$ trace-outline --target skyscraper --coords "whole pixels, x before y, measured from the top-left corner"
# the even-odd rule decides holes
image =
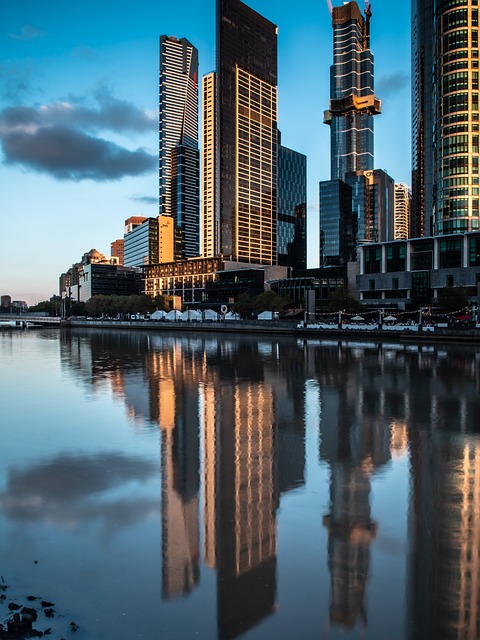
[[[278,188],[277,201],[278,205],[277,220],[277,235],[278,265],[289,266],[299,269],[306,269],[306,192],[307,178],[306,174],[307,164],[307,157],[278,143]]]
[[[374,149],[373,116],[380,113],[380,101],[375,97],[374,88],[373,55],[370,50],[370,25],[371,11],[368,2],[364,19],[356,2],[352,1],[332,9],[333,43],[333,64],[330,69],[330,101],[329,110],[325,112],[325,121],[331,127],[331,180],[344,179],[347,172],[373,170],[374,166]]]
[[[160,214],[173,217],[175,221],[175,259],[179,260],[199,255],[200,248],[199,173],[198,126],[198,52],[185,38],[179,39],[163,35],[160,39],[159,125],[159,194]]]
[[[363,17],[357,3],[353,1],[333,8],[331,12],[333,30],[333,64],[330,69],[330,107],[324,114],[324,122],[331,127],[331,180],[320,182],[320,261],[323,266],[337,265],[356,260],[358,242],[363,241],[374,241],[378,236],[381,224],[387,234],[385,223],[389,213],[381,207],[387,200],[378,199],[375,194],[381,191],[377,179],[381,177],[379,172],[374,171],[374,142],[373,117],[380,113],[381,104],[374,94],[374,76],[373,55],[370,50],[370,21],[372,13],[368,2]]]
[[[479,73],[478,0],[445,0],[435,3],[431,0],[412,0],[412,93],[413,129],[412,220],[411,235],[438,235],[479,230],[480,216],[479,161],[480,157],[479,130]]]
[[[394,233],[394,239],[407,239],[408,237],[410,210],[411,212],[411,190],[405,183],[395,183],[394,187],[395,195]]]
[[[411,5],[412,28],[411,32],[412,52],[411,60],[412,106],[412,206],[409,224],[409,237],[420,237],[433,234],[433,117],[432,74],[434,53],[433,52],[433,31],[434,25],[433,0],[412,0]]]
[[[210,98],[204,106],[204,141],[207,134],[207,143],[203,152],[212,160],[210,177],[204,175],[204,200],[210,208],[204,220],[204,255],[208,257],[221,254],[236,261],[267,265],[276,264],[277,241],[276,234],[277,197],[277,27],[239,0],[217,0],[217,19],[216,74],[204,80],[204,94]],[[215,130],[207,129],[207,121]],[[204,162],[204,173],[209,167]]]

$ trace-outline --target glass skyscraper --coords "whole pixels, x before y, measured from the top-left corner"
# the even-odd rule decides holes
[[[278,206],[277,229],[278,264],[282,266],[291,266],[297,269],[306,269],[306,206],[307,156],[278,144]]]
[[[330,69],[330,99],[329,110],[324,113],[324,120],[331,128],[331,180],[320,182],[320,261],[322,266],[337,265],[356,260],[358,242],[375,240],[375,225],[369,217],[373,209],[371,205],[373,192],[367,174],[373,174],[374,162],[374,136],[373,117],[380,112],[381,104],[374,94],[374,70],[373,55],[370,50],[370,21],[372,13],[368,2],[363,16],[356,2],[346,2],[341,7],[332,7],[333,45],[333,64]],[[380,220],[383,213],[379,211]]]
[[[277,250],[277,27],[239,0],[217,0],[217,20],[216,73],[204,79],[204,110],[203,114],[204,156],[203,175],[205,212],[204,221],[204,256],[221,255],[236,261],[266,265],[276,264]]]
[[[186,38],[179,39],[162,35],[160,39],[159,121],[159,194],[160,214],[173,217],[175,222],[175,238],[174,255],[176,260],[198,256],[200,251],[199,171],[198,127],[198,51]]]
[[[479,161],[480,157],[479,133],[479,52],[478,29],[478,0],[412,0],[412,70],[413,144],[412,217],[414,234],[437,235],[467,232],[479,229],[480,215]]]
[[[363,170],[374,170],[374,149],[373,116],[380,113],[380,101],[374,96],[374,84],[373,55],[370,50],[370,23],[371,11],[368,3],[364,19],[356,2],[348,2],[339,7],[333,7],[332,12],[333,40],[333,64],[330,70],[330,102],[329,109],[325,114],[325,122],[331,126],[331,180],[343,179],[348,172]]]

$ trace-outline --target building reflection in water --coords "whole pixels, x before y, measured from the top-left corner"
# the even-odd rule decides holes
[[[351,630],[358,622],[363,628],[367,627],[366,591],[370,568],[370,546],[377,533],[377,523],[372,519],[370,503],[371,475],[390,459],[390,444],[389,431],[380,412],[373,411],[366,400],[368,396],[368,380],[359,374],[359,365],[351,351],[341,349],[327,353],[322,362],[320,372],[322,395],[322,409],[320,457],[330,465],[330,513],[324,516],[323,522],[328,531],[328,561],[331,589],[329,623]]]
[[[124,402],[133,424],[158,427],[161,439],[162,497],[162,595],[165,600],[190,593],[199,586],[202,567],[216,572],[217,622],[219,638],[235,638],[269,617],[277,608],[277,513],[282,494],[306,484],[305,426],[308,413],[319,415],[320,460],[328,464],[330,507],[323,520],[328,535],[329,625],[346,631],[367,626],[376,603],[367,597],[372,578],[371,555],[382,532],[371,506],[373,482],[396,460],[409,456],[410,504],[408,519],[408,578],[406,586],[405,629],[408,638],[454,638],[472,640],[480,637],[480,399],[479,354],[473,350],[426,347],[283,341],[228,337],[94,332],[63,336],[62,359],[93,389],[109,383],[113,393]],[[319,391],[317,398],[305,391],[312,380]],[[322,407],[317,409],[307,405],[307,396]]]

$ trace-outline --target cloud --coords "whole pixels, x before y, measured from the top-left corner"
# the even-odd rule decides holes
[[[141,194],[133,194],[130,199],[136,202],[138,202],[146,204],[152,204],[157,205],[158,203],[158,196],[149,196]]]
[[[69,99],[35,107],[18,105],[0,110],[0,139],[6,164],[17,164],[36,171],[48,174],[58,179],[77,181],[87,179],[102,181],[118,180],[126,176],[136,176],[145,174],[157,168],[159,159],[142,149],[130,150],[102,137],[99,133],[107,129],[121,134],[130,133],[142,133],[156,130],[158,125],[152,116],[131,103],[113,97],[105,88],[101,88],[89,99],[74,96]]]
[[[408,73],[399,71],[391,74],[386,74],[379,77],[376,83],[376,90],[375,92],[381,100],[385,100],[391,97],[397,93],[410,86],[410,76]]]
[[[33,88],[31,82],[32,78],[38,79],[41,74],[41,72],[32,61],[29,60],[22,63],[14,63],[8,62],[0,65],[0,94],[5,102],[10,103],[31,95],[40,90]]]
[[[28,116],[34,124],[46,126],[63,124],[92,131],[107,130],[119,132],[142,132],[155,131],[159,128],[157,121],[147,112],[126,101],[120,100],[110,95],[107,90],[102,88],[93,93],[93,104],[88,104],[88,98],[74,96],[35,108],[22,106],[10,107],[5,108],[0,114],[0,129],[3,123],[10,127],[14,127],[18,124],[22,125]]]
[[[33,131],[12,131],[2,137],[2,145],[6,163],[11,165],[16,164],[48,174],[58,179],[77,181],[87,179],[99,181],[109,181],[118,180],[126,176],[139,176],[157,168],[157,159],[141,149],[130,151],[106,140],[92,137],[82,132],[63,125],[58,126],[40,127]]]
[[[48,35],[47,33],[42,31],[31,25],[26,25],[21,28],[20,33],[17,34],[13,33],[6,34],[12,39],[23,41],[28,41],[32,40]]]
[[[158,502],[149,498],[128,492],[129,497],[111,499],[109,492],[113,490],[115,496],[120,486],[134,482],[145,483],[158,477],[158,467],[150,461],[113,452],[100,455],[90,455],[76,456],[68,454],[62,455],[26,470],[14,469],[10,471],[5,491],[0,497],[0,503],[6,516],[14,520],[25,522],[48,522],[62,528],[74,529],[93,520],[101,521],[107,530],[113,530],[120,524],[125,526],[158,513]]]

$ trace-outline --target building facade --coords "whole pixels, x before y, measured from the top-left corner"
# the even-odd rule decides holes
[[[278,209],[277,220],[277,240],[278,264],[299,269],[306,269],[306,198],[307,176],[307,157],[280,144],[278,144],[278,180],[277,205]]]
[[[140,267],[147,264],[155,264],[159,262],[159,228],[158,217],[152,217],[144,220],[140,225],[136,226],[124,236],[124,265],[128,267]]]
[[[466,234],[454,234],[367,245],[360,248],[360,273],[357,279],[357,287],[361,302],[371,305],[382,306],[391,306],[403,309],[434,303],[440,290],[451,287],[464,287],[470,299],[478,305],[479,299],[480,271],[480,231]]]
[[[217,154],[216,95],[216,74],[213,72],[203,77],[202,88],[202,193],[203,218],[202,239],[202,257],[211,258],[218,254],[220,234],[218,225],[219,221],[217,197],[218,193],[217,182]]]
[[[277,254],[277,27],[239,0],[217,0],[216,73],[204,87],[211,99],[204,106],[204,134],[210,135],[209,144],[204,151],[211,160],[210,168],[214,173],[204,183],[203,198],[210,208],[205,221],[204,234],[204,255],[222,255],[236,261],[265,265],[276,264]],[[214,133],[209,128],[209,124],[214,127]]]
[[[374,116],[380,113],[381,105],[374,92],[374,70],[373,55],[370,49],[370,30],[371,8],[367,3],[364,17],[356,2],[348,2],[339,7],[332,7],[333,45],[333,64],[330,69],[330,107],[324,114],[324,122],[330,126],[331,136],[331,180],[320,182],[319,206],[320,220],[320,266],[339,265],[357,259],[357,247],[360,242],[377,240],[379,232],[388,237],[388,217],[393,215],[393,193],[390,213],[390,205],[385,208],[385,173],[374,170]]]
[[[412,142],[412,207],[409,225],[409,237],[414,238],[433,234],[433,129],[434,113],[432,89],[432,72],[434,56],[433,38],[434,12],[434,0],[411,0],[411,17],[412,21],[411,32],[412,52],[411,56]]]
[[[394,188],[394,195],[395,199],[394,208],[394,240],[407,239],[409,236],[409,223],[411,207],[411,202],[412,196],[410,188],[405,183],[395,183]]]
[[[120,265],[124,265],[124,239],[117,239],[111,243],[111,256],[117,257]]]
[[[331,128],[331,180],[344,179],[347,172],[374,170],[374,144],[373,117],[380,112],[380,102],[374,95],[374,66],[373,55],[370,50],[370,25],[371,11],[368,3],[364,18],[356,2],[348,2],[339,7],[333,7],[332,12],[333,40],[333,64],[330,69],[330,101],[329,110],[325,112],[325,121]]]
[[[479,165],[480,153],[479,134],[479,72],[478,7],[477,0],[445,0],[435,3],[431,0],[413,0],[412,5],[412,110],[413,116],[412,139],[413,156],[411,236],[462,233],[478,230],[480,221],[480,202]]]
[[[175,259],[183,259],[200,255],[200,238],[199,183],[200,177],[198,139],[198,51],[188,40],[162,35],[160,39],[159,123],[159,196],[160,214],[173,217],[175,224]]]

